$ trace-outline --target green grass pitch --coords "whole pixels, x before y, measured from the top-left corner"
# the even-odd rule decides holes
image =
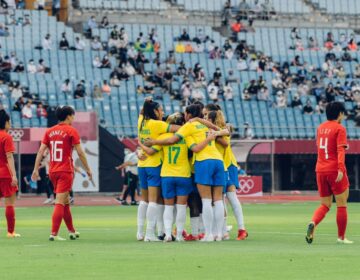
[[[82,233],[80,239],[75,241],[55,242],[48,242],[52,207],[17,208],[17,231],[22,234],[22,238],[14,240],[5,238],[5,218],[1,217],[0,248],[0,267],[2,274],[1,279],[101,279],[105,280],[114,279],[249,279],[360,279],[359,257],[360,253],[360,204],[349,204],[348,238],[355,241],[354,245],[345,246],[336,244],[335,206],[317,230],[313,245],[305,244],[304,237],[306,226],[317,204],[313,203],[298,203],[294,204],[247,204],[243,206],[248,230],[250,235],[248,241],[234,241],[235,230],[232,231],[232,241],[205,244],[200,242],[176,243],[144,243],[135,240],[136,224],[136,207],[73,207],[74,226]],[[60,236],[68,237],[63,223],[62,225]],[[230,212],[229,224],[235,225],[235,220]]]

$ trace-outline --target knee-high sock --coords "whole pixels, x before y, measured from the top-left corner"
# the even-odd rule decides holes
[[[222,200],[220,200],[214,202],[214,213],[216,224],[217,235],[218,237],[222,237],[223,228],[224,220],[224,205]]]
[[[66,225],[68,229],[68,231],[74,233],[75,231],[73,224],[72,216],[69,203],[64,206],[64,214],[63,218]]]
[[[173,218],[174,206],[172,205],[165,205],[164,214],[163,218],[164,222],[165,233],[168,238],[169,236],[170,238],[172,229],[173,221],[174,221]]]
[[[14,233],[15,225],[15,213],[14,206],[6,206],[5,213],[6,218],[7,222],[7,225],[8,233]]]
[[[191,229],[191,233],[193,236],[197,236],[199,233],[199,223],[200,217],[191,217],[190,220]]]
[[[60,204],[55,204],[52,217],[52,227],[51,234],[55,236],[57,235],[64,215],[64,205]]]
[[[199,219],[199,233],[204,233],[205,231],[203,220],[202,214],[200,214]]]
[[[337,207],[337,218],[338,234],[338,238],[343,239],[345,238],[345,234],[347,226],[347,207],[345,206],[343,207]]]
[[[243,213],[242,207],[240,202],[237,197],[235,192],[227,192],[226,194],[229,201],[233,210],[233,212],[237,222],[238,228],[243,230],[245,229]]]
[[[157,217],[156,224],[158,232],[158,236],[162,236],[164,233],[164,222],[163,218],[164,214],[164,205],[162,204],[158,204],[157,207]]]
[[[212,206],[211,204],[212,200],[210,199],[202,199],[203,206],[203,210],[202,214],[203,222],[205,230],[205,234],[208,236],[211,236],[212,234],[212,228],[214,215]]]
[[[324,219],[326,215],[329,210],[330,209],[326,206],[322,204],[315,210],[312,220],[315,224],[316,225],[317,225]]]
[[[143,235],[144,227],[146,216],[148,205],[148,203],[144,201],[140,201],[138,208],[137,219],[137,228],[138,226],[137,232],[139,235]]]
[[[182,234],[185,226],[186,218],[186,205],[176,204],[177,215],[176,216],[177,237],[178,238],[182,238]]]
[[[158,208],[158,204],[154,202],[149,202],[146,214],[147,223],[146,232],[146,236],[151,237],[153,237],[155,234],[155,230],[157,217],[158,213],[157,208]]]

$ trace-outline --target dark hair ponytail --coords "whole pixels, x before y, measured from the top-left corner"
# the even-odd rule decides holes
[[[205,108],[206,110],[211,111],[217,111],[221,110],[221,107],[219,105],[212,103],[208,104],[205,106]]]
[[[186,109],[186,113],[191,114],[192,118],[193,118],[197,117],[202,118],[201,106],[194,104],[187,106]]]
[[[151,120],[149,119],[158,120],[158,118],[155,112],[160,106],[161,105],[157,102],[150,100],[145,100],[142,110],[143,115],[143,119],[140,127],[140,131],[142,130],[144,123],[145,120]]]
[[[10,117],[8,113],[3,109],[1,109],[0,112],[0,129],[5,129],[6,122],[10,121]]]
[[[210,121],[210,122],[214,124],[216,123],[217,115],[217,111],[210,111],[207,116],[207,117]]]

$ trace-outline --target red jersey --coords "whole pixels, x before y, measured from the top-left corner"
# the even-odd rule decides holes
[[[50,154],[49,173],[62,172],[69,172],[73,173],[74,171],[72,155],[74,145],[80,144],[80,137],[76,129],[70,125],[64,124],[59,124],[52,127],[47,130],[42,141],[50,150]]]
[[[1,179],[6,178],[11,178],[12,176],[8,163],[6,154],[15,152],[15,149],[13,140],[11,136],[4,130],[0,130],[0,177]]]
[[[326,121],[319,126],[317,130],[317,153],[318,155],[316,167],[316,172],[336,172],[339,170],[346,172],[345,159],[345,150],[347,146],[347,140],[346,129],[340,124],[335,121]]]

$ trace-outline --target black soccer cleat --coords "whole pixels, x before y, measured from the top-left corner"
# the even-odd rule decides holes
[[[310,222],[308,226],[307,231],[305,238],[307,243],[310,244],[313,242],[314,234],[315,226],[314,222]]]

